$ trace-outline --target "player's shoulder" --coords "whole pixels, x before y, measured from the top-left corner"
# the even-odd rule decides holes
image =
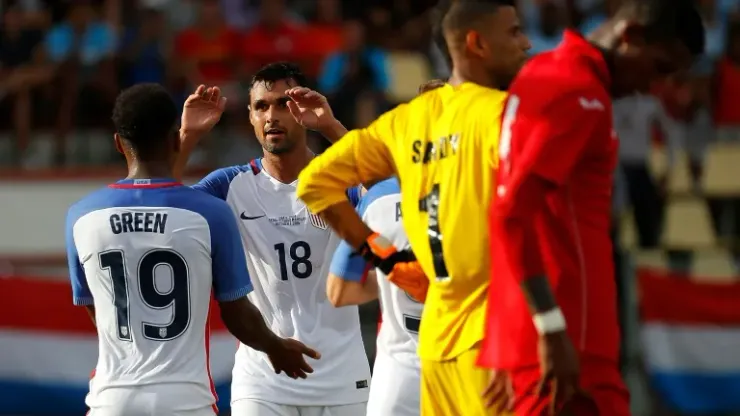
[[[449,84],[445,84],[440,87],[426,92],[413,99],[409,104],[415,107],[426,108],[437,105],[441,106],[452,97],[461,98],[466,101],[469,100],[486,100],[490,102],[504,102],[508,92],[469,82],[458,86],[453,86]]]
[[[82,217],[92,212],[114,206],[116,202],[116,191],[109,187],[103,187],[85,196],[73,204],[68,208],[67,215],[68,222],[73,222]]]
[[[246,177],[255,177],[262,170],[261,159],[254,159],[247,164],[243,165],[236,165],[220,168],[213,171],[207,175],[197,183],[191,186],[193,189],[202,191],[225,201],[230,191],[232,183],[238,178]]]
[[[555,95],[556,99],[560,97],[567,99],[569,96],[587,94],[608,97],[608,93],[604,81],[599,78],[591,61],[580,56],[560,51],[556,49],[535,55],[524,65],[511,88],[511,94],[517,94],[523,91],[538,92],[544,97]]]
[[[379,182],[370,187],[367,192],[363,195],[357,208],[360,213],[363,213],[377,201],[386,197],[400,194],[400,185],[397,179],[394,177]]]

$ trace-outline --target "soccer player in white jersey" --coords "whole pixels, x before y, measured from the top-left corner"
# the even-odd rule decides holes
[[[124,91],[117,99],[113,115],[116,147],[126,156],[129,176],[86,197],[69,208],[66,227],[66,243],[74,303],[86,307],[97,327],[99,339],[98,361],[86,401],[92,416],[213,416],[217,414],[215,393],[209,371],[208,344],[209,333],[208,318],[212,291],[218,301],[225,325],[242,343],[262,352],[271,360],[275,372],[285,372],[291,377],[304,377],[312,371],[303,358],[304,353],[317,359],[317,353],[297,341],[279,338],[268,327],[259,311],[246,299],[252,288],[237,225],[227,204],[218,199],[185,186],[173,179],[172,166],[179,144],[176,127],[178,111],[174,102],[162,87],[154,84],[142,84]],[[198,111],[190,113],[191,118],[198,118]]]
[[[335,306],[358,305],[380,298],[382,322],[377,340],[377,351],[367,412],[367,416],[418,416],[420,412],[420,365],[417,353],[418,333],[423,305],[412,299],[406,292],[389,282],[379,269],[371,270],[371,265],[354,251],[344,240],[334,253],[327,285],[327,296]],[[373,230],[391,241],[395,247],[408,247],[408,241],[401,222],[400,191],[397,179],[391,178],[373,185],[361,199],[357,209],[364,222]]]
[[[263,156],[244,165],[218,169],[192,187],[226,201],[238,223],[254,291],[248,296],[262,313],[271,329],[282,336],[293,337],[317,349],[326,358],[309,362],[315,371],[307,380],[291,380],[275,376],[266,355],[240,344],[236,355],[232,383],[232,415],[237,416],[357,416],[365,414],[370,382],[370,371],[362,339],[357,307],[334,308],[326,297],[326,281],[332,256],[339,240],[319,217],[311,214],[296,196],[297,176],[314,156],[307,146],[307,128],[315,129],[332,141],[340,138],[347,130],[334,118],[324,96],[306,88],[304,75],[293,64],[279,63],[266,66],[256,73],[251,83],[249,117],[263,150]],[[188,112],[209,103],[221,102],[219,89],[201,87],[186,102],[181,135],[184,155],[193,148],[199,136],[186,121]],[[359,200],[359,189],[348,190],[348,198]]]

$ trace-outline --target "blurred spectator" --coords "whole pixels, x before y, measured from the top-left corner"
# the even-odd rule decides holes
[[[613,106],[614,128],[619,138],[619,165],[628,197],[633,209],[640,247],[645,248],[656,248],[659,241],[662,208],[661,197],[665,190],[664,181],[657,185],[650,172],[649,161],[653,144],[653,130],[656,125],[663,131],[667,141],[669,165],[672,165],[675,155],[681,144],[678,136],[670,133],[671,123],[658,99],[651,95],[636,94],[615,101]]]
[[[161,11],[154,9],[143,9],[140,14],[137,25],[126,29],[121,45],[121,59],[124,65],[122,69],[124,77],[124,87],[140,83],[166,83],[170,51],[166,39],[166,28],[164,15]]]
[[[343,50],[332,55],[326,61],[318,81],[319,90],[329,97],[338,119],[346,125],[353,127],[357,125],[356,96],[369,96],[381,97],[383,92],[389,87],[389,72],[386,52],[381,49],[366,45],[363,25],[358,21],[347,21],[344,26],[344,45]]]
[[[269,63],[277,61],[292,61],[305,66],[307,55],[308,47],[312,41],[306,37],[305,28],[288,17],[284,0],[262,0],[260,10],[260,21],[244,36],[242,51],[246,69],[248,74]]]
[[[588,34],[594,31],[600,26],[611,16],[615,13],[620,4],[620,0],[606,0],[592,5],[593,6],[585,10],[580,10],[582,17],[579,25],[578,26],[581,33]]]
[[[16,154],[13,158],[16,162],[20,162],[22,154],[26,149],[30,140],[33,102],[32,97],[36,87],[48,80],[51,74],[48,66],[44,65],[44,58],[43,49],[39,47],[42,35],[38,30],[27,30],[23,27],[22,14],[16,6],[11,6],[4,9],[2,17],[2,29],[0,33],[0,103],[0,110],[4,117],[9,114],[15,135],[15,148]]]
[[[227,25],[223,18],[219,0],[201,0],[197,21],[195,25],[178,34],[175,44],[175,53],[183,76],[187,82],[185,89],[189,91],[201,84],[216,85],[221,87],[225,95],[231,98],[229,105],[236,104],[239,61],[239,54],[241,39],[239,32]]]
[[[553,0],[547,0],[540,5],[539,20],[539,26],[531,27],[527,31],[532,47],[530,53],[535,54],[553,49],[560,43],[565,25],[565,14],[563,8]]]
[[[343,30],[342,21],[341,2],[338,0],[317,0],[315,4],[314,16],[310,20],[310,24],[307,28],[307,32],[306,37],[311,40],[310,60],[306,64],[304,71],[310,76],[317,76],[321,66],[326,58],[333,53],[341,49],[343,40],[342,41]]]
[[[57,64],[57,73],[59,89],[59,115],[57,129],[56,163],[64,163],[66,150],[66,140],[76,120],[84,127],[90,127],[102,123],[106,123],[110,116],[111,106],[118,90],[117,79],[113,59],[117,46],[117,39],[113,30],[107,22],[99,20],[95,9],[89,1],[79,0],[70,4],[65,19],[51,28],[46,39],[46,51],[52,61]]]
[[[729,28],[726,49],[718,64],[715,72],[713,105],[714,111],[714,120],[716,125],[718,141],[740,141],[740,105],[738,105],[738,97],[740,97],[740,23],[733,23]]]

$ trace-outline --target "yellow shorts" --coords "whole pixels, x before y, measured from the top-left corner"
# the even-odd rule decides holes
[[[513,415],[513,413],[504,410],[505,404],[487,408],[482,394],[488,384],[491,371],[475,366],[480,346],[476,346],[453,359],[444,361],[437,361],[421,360],[421,416],[496,416]]]

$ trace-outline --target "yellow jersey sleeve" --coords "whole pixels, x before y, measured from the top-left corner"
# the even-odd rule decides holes
[[[329,207],[347,199],[346,189],[360,184],[374,182],[393,176],[395,172],[395,165],[393,161],[393,152],[395,148],[395,138],[406,130],[407,105],[403,104],[382,115],[367,128],[352,130],[322,154],[316,157],[300,174],[297,190],[297,196],[304,201],[311,212],[320,213]]]

